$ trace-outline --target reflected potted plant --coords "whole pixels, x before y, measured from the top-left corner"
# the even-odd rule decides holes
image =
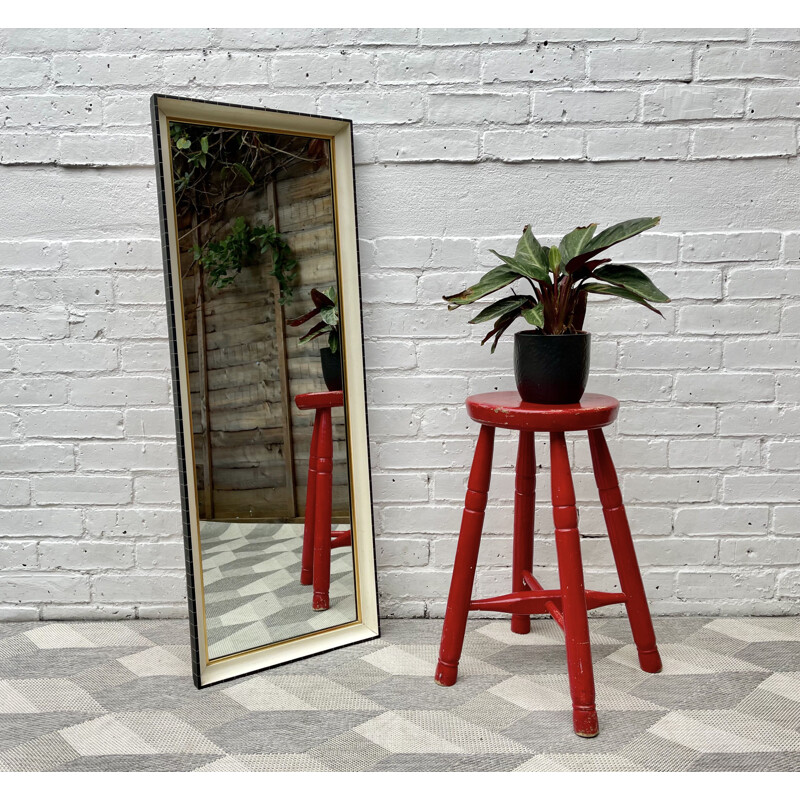
[[[303,344],[326,334],[328,335],[328,346],[320,349],[323,378],[327,387],[331,391],[342,391],[342,370],[339,343],[339,313],[337,292],[334,285],[321,290],[315,288],[311,289],[311,297],[314,307],[303,315],[286,321],[289,326],[298,327],[318,315],[322,318],[315,326],[298,341]]]
[[[593,293],[615,296],[638,303],[663,316],[652,304],[671,301],[641,270],[629,265],[611,263],[611,258],[596,258],[600,253],[657,225],[661,217],[630,219],[596,233],[597,224],[577,228],[563,237],[558,246],[542,246],[527,225],[512,257],[492,251],[502,262],[484,275],[478,283],[457,294],[443,297],[450,310],[473,303],[522,279],[530,284],[531,294],[514,293],[491,304],[469,321],[472,325],[494,320],[493,327],[480,343],[484,344],[493,337],[492,353],[503,333],[520,317],[532,327],[514,334],[514,365],[517,388],[523,401],[544,404],[576,404],[582,396],[588,379],[590,355],[590,334],[583,330],[588,295]]]

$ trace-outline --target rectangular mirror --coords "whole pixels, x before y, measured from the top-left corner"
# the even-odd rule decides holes
[[[378,636],[378,624],[359,288],[351,123],[345,120],[154,95],[152,103],[179,458],[194,676],[198,687]]]

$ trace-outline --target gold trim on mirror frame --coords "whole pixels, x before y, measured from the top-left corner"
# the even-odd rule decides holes
[[[154,95],[152,101],[157,166],[161,185],[162,241],[164,245],[165,276],[172,293],[171,326],[175,405],[183,421],[183,454],[180,477],[186,486],[184,516],[191,544],[186,561],[192,563],[194,604],[190,590],[189,610],[192,624],[193,672],[196,685],[200,687],[353,643],[377,637],[379,633],[367,427],[352,150],[352,126],[347,120]],[[212,659],[208,657],[197,488],[193,479],[191,492],[188,485],[189,465],[194,476],[195,459],[189,388],[180,274],[169,123],[175,121],[327,139],[330,144],[333,214],[340,312],[340,340],[342,349],[345,429],[349,462],[349,480],[356,620],[333,627]],[[164,170],[164,161],[169,161],[168,176]],[[180,308],[174,299],[180,296]]]

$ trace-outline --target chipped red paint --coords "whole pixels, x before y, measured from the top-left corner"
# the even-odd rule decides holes
[[[613,422],[619,410],[616,398],[587,393],[577,405],[552,406],[524,403],[516,392],[497,392],[468,397],[466,403],[470,418],[482,423],[468,485],[442,635],[435,681],[445,687],[455,684],[469,610],[491,610],[511,613],[511,631],[522,634],[530,632],[530,614],[549,613],[564,631],[575,733],[586,738],[598,735],[598,726],[587,609],[624,602],[643,671],[660,672],[661,663],[630,531],[613,463],[601,428]],[[494,432],[497,427],[520,431],[516,470],[512,584],[511,594],[472,600],[472,592],[491,475]],[[588,430],[593,466],[622,592],[616,594],[585,589],[573,482],[564,432]],[[550,433],[551,491],[560,587],[546,591],[532,575],[535,472],[534,432]]]
[[[312,609],[316,611],[329,609],[330,567],[330,553],[332,548],[351,546],[351,531],[331,531],[332,482],[332,458],[333,454],[331,408],[343,405],[343,391],[300,394],[294,400],[299,409],[316,409],[311,441],[300,583],[306,585],[313,585]]]

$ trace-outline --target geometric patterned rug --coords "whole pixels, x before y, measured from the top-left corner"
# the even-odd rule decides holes
[[[303,534],[303,523],[234,523],[202,520],[201,539],[209,658],[217,658],[356,620],[352,548],[333,548],[331,555],[330,609],[319,612],[312,611],[313,587],[300,584],[300,575]],[[348,530],[350,525],[332,525],[332,530]]]
[[[511,634],[507,620],[470,620],[457,684],[445,689],[432,681],[442,620],[384,620],[382,638],[197,691],[191,683],[186,620],[0,624],[0,770],[14,771],[800,771],[800,618],[670,618],[654,619],[664,670],[656,676],[639,671],[626,619],[596,618],[590,623],[601,734],[586,740],[573,735],[562,632],[552,620],[534,619],[528,636]]]

